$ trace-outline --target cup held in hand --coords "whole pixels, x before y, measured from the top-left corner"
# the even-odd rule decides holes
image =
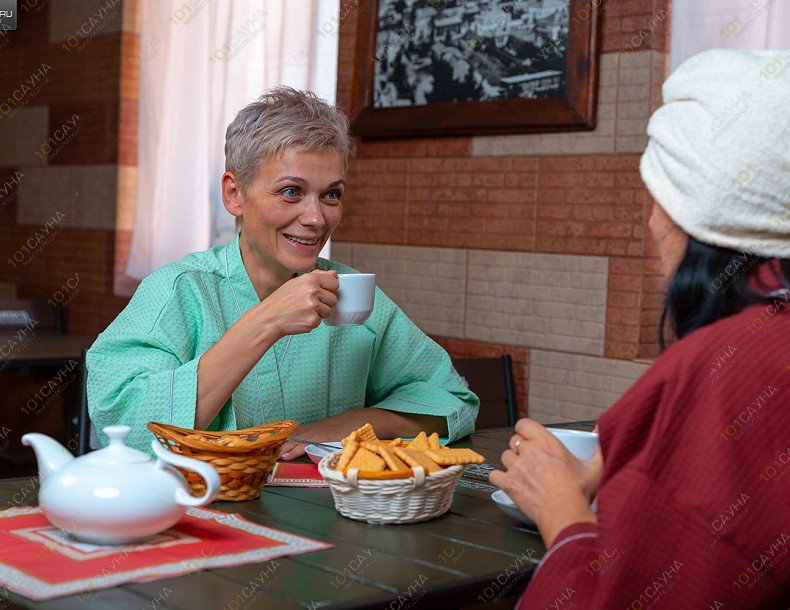
[[[599,449],[599,445],[598,434],[591,432],[582,431],[570,429],[552,428],[546,428],[575,456],[581,460],[589,460],[593,458]]]
[[[338,301],[330,316],[324,320],[325,324],[332,326],[350,326],[363,324],[373,311],[375,292],[375,274],[365,273],[356,273],[354,274],[338,274],[339,288],[337,293]]]

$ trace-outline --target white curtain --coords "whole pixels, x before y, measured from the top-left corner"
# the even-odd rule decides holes
[[[222,206],[219,181],[224,168],[224,136],[227,125],[244,105],[254,100],[266,89],[281,84],[311,90],[333,104],[336,84],[338,0],[145,0],[141,5],[138,164],[135,216],[127,275],[141,279],[160,266],[180,259],[185,255],[231,239],[235,222]]]
[[[701,51],[719,48],[748,49],[778,49],[787,50],[790,45],[790,0],[673,0],[671,6],[672,18],[671,27],[670,70],[674,69],[690,57]]]

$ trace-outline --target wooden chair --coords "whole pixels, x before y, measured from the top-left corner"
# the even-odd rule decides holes
[[[476,429],[497,428],[514,426],[517,418],[517,410],[515,396],[515,389],[512,370],[512,360],[510,354],[506,354],[501,357],[477,358],[452,358],[453,366],[469,387],[480,399],[480,409],[475,425]]]

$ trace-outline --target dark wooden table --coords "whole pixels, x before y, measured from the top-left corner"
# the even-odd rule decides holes
[[[203,571],[175,578],[124,585],[91,593],[87,598],[76,596],[37,603],[15,595],[0,600],[0,610],[14,607],[63,610],[111,608],[115,610],[153,608],[157,610],[167,608],[233,610],[257,608],[386,608],[392,610],[420,608],[511,608],[545,550],[539,534],[504,515],[489,497],[493,488],[478,480],[464,477],[458,485],[450,512],[436,520],[410,525],[373,525],[344,518],[336,511],[328,488],[267,488],[258,500],[237,503],[215,502],[210,508],[239,513],[249,520],[333,544],[331,549],[274,560],[266,563]],[[453,446],[471,446],[490,461],[497,464],[513,429],[485,430]],[[31,478],[0,480],[0,508],[36,504],[36,493],[31,488]],[[253,594],[249,585],[252,581],[259,585]]]

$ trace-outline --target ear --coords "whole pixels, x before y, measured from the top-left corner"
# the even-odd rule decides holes
[[[224,206],[228,212],[239,220],[243,217],[243,208],[244,196],[239,183],[233,173],[229,172],[225,172],[222,177],[222,197]]]

